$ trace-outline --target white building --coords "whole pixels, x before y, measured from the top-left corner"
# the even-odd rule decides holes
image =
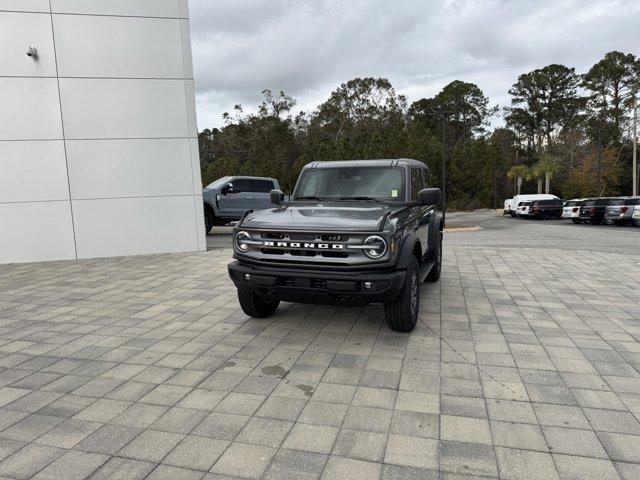
[[[0,0],[0,263],[21,262],[205,250],[200,173],[187,0]],[[37,49],[37,57],[26,55],[30,47]]]

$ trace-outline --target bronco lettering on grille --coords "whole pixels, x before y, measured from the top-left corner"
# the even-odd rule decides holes
[[[296,249],[298,248],[309,249],[325,249],[340,250],[344,249],[344,245],[335,243],[331,244],[327,243],[290,242],[278,241],[264,241],[263,244],[264,247],[276,247]]]

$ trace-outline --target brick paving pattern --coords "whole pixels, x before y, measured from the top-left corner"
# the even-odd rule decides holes
[[[0,479],[274,479],[382,479],[386,480],[492,478],[515,480],[580,479],[640,479],[640,270],[637,257],[595,252],[490,248],[457,246],[446,249],[442,281],[423,286],[419,326],[410,335],[394,333],[384,325],[381,307],[353,308],[282,304],[274,318],[251,320],[241,312],[226,271],[230,250],[191,254],[0,266]]]

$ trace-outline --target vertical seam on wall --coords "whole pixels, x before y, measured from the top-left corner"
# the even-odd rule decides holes
[[[66,137],[63,114],[61,96],[59,71],[58,68],[56,43],[51,0],[49,0],[49,9],[52,33],[54,60],[56,71],[56,78],[59,104],[63,146],[64,150],[66,175],[67,179],[69,199],[69,205],[71,217],[73,238],[74,246],[75,258],[78,259],[78,253],[76,236],[75,223],[71,190],[69,168],[66,144]]]
[[[180,31],[181,53],[185,99],[185,106],[187,125],[187,131],[189,154],[189,165],[192,180],[191,184],[193,195],[194,215],[196,242],[198,251],[202,251],[206,250],[206,232],[205,235],[205,242],[202,246],[200,240],[201,233],[199,227],[198,216],[197,193],[195,190],[195,182],[193,160],[193,152],[191,147],[192,139],[190,129],[190,118],[187,82],[188,82],[186,69],[185,68],[185,56],[184,33],[183,29],[182,18],[178,18]],[[181,17],[180,10],[179,0],[178,1],[178,17]],[[197,134],[197,124],[194,125]],[[198,160],[199,158],[199,151],[198,153]]]

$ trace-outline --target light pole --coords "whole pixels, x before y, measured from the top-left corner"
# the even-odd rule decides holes
[[[442,193],[441,197],[442,207],[442,219],[443,225],[445,224],[446,208],[446,176],[447,172],[446,167],[446,124],[447,116],[448,112],[442,112],[442,177]]]
[[[632,192],[633,196],[638,196],[638,179],[637,150],[637,144],[638,140],[637,135],[637,96],[634,91],[634,98],[633,121],[633,160],[632,164],[633,166],[632,179],[633,183]]]

